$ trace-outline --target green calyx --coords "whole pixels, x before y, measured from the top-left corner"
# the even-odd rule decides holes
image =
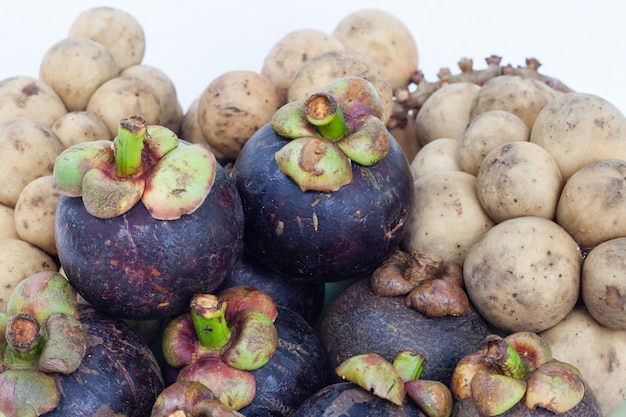
[[[232,314],[227,315],[228,303],[219,297],[211,294],[196,294],[191,300],[191,316],[198,340],[203,351],[219,353],[223,362],[234,368],[242,370],[255,370],[266,364],[272,357],[276,350],[278,343],[278,336],[273,320],[260,310],[253,308],[244,308]]]
[[[461,401],[471,398],[479,414],[492,416],[502,414],[523,400],[523,405],[530,410],[540,407],[549,410],[555,414],[564,414],[578,405],[583,398],[585,390],[585,385],[580,372],[575,366],[552,358],[550,346],[540,335],[526,331],[521,331],[503,337],[493,334],[486,337],[483,348],[466,356],[457,364],[452,379],[452,389],[456,398]]]
[[[278,346],[278,333],[273,321],[277,316],[277,308],[270,296],[266,293],[251,287],[240,286],[227,288],[218,295],[208,294],[197,294],[192,297],[190,304],[190,312],[179,316],[170,321],[164,330],[162,338],[162,351],[165,362],[179,370],[177,382],[184,381],[194,381],[202,383],[212,391],[221,402],[236,410],[249,404],[254,398],[256,386],[255,377],[251,371],[261,368],[272,358]]]
[[[389,133],[382,119],[383,112],[377,92],[371,83],[362,78],[350,76],[338,79],[312,95],[307,99],[288,103],[279,109],[272,118],[271,124],[274,131],[279,135],[291,140],[275,154],[275,158],[280,170],[294,180],[302,191],[335,191],[352,181],[351,161],[367,167],[379,162],[387,156],[389,149]]]
[[[268,294],[262,291],[241,286],[224,290],[224,296],[209,294],[195,294],[190,301],[190,313],[174,318],[166,327],[163,336],[163,355],[168,364],[180,368],[187,366],[199,357],[210,356],[217,356],[227,365],[236,369],[249,371],[262,367],[273,357],[278,345],[278,334],[274,323],[277,313],[276,305]]]
[[[4,387],[0,394],[0,414],[26,416],[38,416],[56,408],[60,399],[60,394],[50,373],[70,374],[79,368],[87,346],[87,335],[79,317],[76,299],[77,294],[66,279],[60,274],[50,271],[35,273],[24,279],[15,287],[7,301],[7,311],[0,316],[0,384]]]
[[[379,397],[387,400],[397,405],[402,405],[406,397],[406,393],[404,387],[404,381],[392,363],[389,362],[379,355],[375,353],[364,353],[348,358],[335,369],[336,374],[341,378],[356,384],[368,391]]]
[[[506,376],[521,380],[525,380],[529,372],[528,366],[514,346],[502,338],[496,335],[489,335],[486,339],[484,348],[485,356],[485,362],[490,366],[499,370],[500,373]]]
[[[407,351],[401,351],[396,353],[392,364],[394,368],[400,375],[403,381],[418,380],[420,377],[425,365],[425,359],[423,355]]]
[[[453,405],[453,395],[446,385],[438,381],[419,379],[426,364],[425,357],[421,354],[408,351],[397,351],[392,363],[375,353],[364,353],[349,358],[342,362],[335,370],[338,376],[355,384],[379,397],[387,400],[399,406],[403,405],[407,396],[427,415],[433,417],[450,417]]]
[[[191,214],[202,204],[214,184],[217,166],[217,162],[213,153],[202,146],[182,143],[173,131],[158,125],[148,125],[139,115],[121,120],[116,138],[112,141],[102,140],[77,144],[66,149],[55,161],[53,172],[53,181],[56,188],[66,195],[73,197],[82,196],[86,210],[95,217],[106,219],[124,214],[141,201],[153,217],[160,220],[175,220],[186,214]]]

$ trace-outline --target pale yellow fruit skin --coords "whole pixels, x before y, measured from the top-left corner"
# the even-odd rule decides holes
[[[411,162],[410,167],[414,181],[426,175],[437,172],[444,171],[460,171],[457,157],[458,145],[458,140],[450,138],[440,138],[428,143],[419,150]]]
[[[486,212],[494,221],[498,223],[511,218],[525,216],[537,216],[551,220],[555,217],[556,210],[563,184],[562,176],[558,166],[551,155],[544,149],[538,145],[525,141],[519,141],[506,143],[495,148],[484,159],[477,174],[476,191],[480,202]]]
[[[598,400],[603,416],[610,416],[626,401],[626,392],[624,388],[626,384],[626,332],[622,331],[609,329],[599,324],[585,309],[575,308],[561,321],[551,328],[539,333],[550,345],[554,359],[572,364],[581,372],[585,381],[594,392]]]
[[[64,147],[50,127],[39,121],[28,117],[19,117],[0,123],[0,203],[14,208],[20,194],[28,183],[38,177],[52,174],[54,163],[58,155],[63,151]]]
[[[532,129],[538,114],[543,108],[547,104],[554,99],[558,95],[551,88],[544,83],[538,80],[514,75],[501,75],[493,78],[486,82],[480,89],[476,96],[471,108],[470,115],[471,119],[486,111],[499,109],[508,111],[513,113],[522,119],[526,124],[529,129]]]
[[[272,120],[273,115],[281,106],[281,99],[273,84],[264,75],[253,71],[236,70],[224,73],[213,80],[200,95],[198,107],[198,122],[203,135],[211,148],[228,158],[235,159],[249,138],[259,129]]]
[[[163,125],[169,128],[175,132],[178,132],[182,121],[182,109],[179,102],[176,88],[170,77],[164,72],[156,67],[144,64],[137,64],[124,69],[119,75],[122,77],[133,77],[141,79],[148,82],[155,91],[161,104],[162,120]]]
[[[0,239],[0,311],[6,311],[6,304],[11,293],[16,285],[24,279],[38,272],[47,271],[56,271],[58,268],[53,258],[43,250],[31,244],[20,239],[12,238]]]
[[[346,16],[339,22],[332,33],[334,37],[340,40],[347,48],[368,56],[382,68],[393,90],[408,86],[411,77],[417,70],[419,61],[417,44],[411,32],[401,19],[383,10],[373,9],[360,9]]]
[[[416,117],[416,133],[418,142],[423,146],[433,140],[440,138],[449,138],[460,139],[466,127],[470,121],[470,110],[475,97],[481,87],[475,84],[467,82],[456,83],[448,84],[435,91],[424,103]]]
[[[57,255],[55,240],[55,221],[56,209],[60,196],[59,191],[54,188],[51,175],[46,175],[35,179],[26,185],[20,194],[14,212],[16,229],[21,239],[34,245],[51,255]]]
[[[286,103],[290,83],[298,69],[310,58],[318,54],[331,50],[340,50],[345,49],[343,43],[331,35],[320,30],[314,29],[302,28],[288,33],[276,42],[268,52],[263,62],[261,73],[267,77],[275,86],[283,102]]]
[[[80,111],[85,110],[90,97],[103,83],[117,76],[117,65],[111,53],[101,44],[87,38],[77,37],[69,37],[61,40],[50,47],[44,56],[40,65],[40,78],[54,89],[64,102],[68,111]]]
[[[592,94],[575,92],[561,95],[546,105],[538,115],[531,130],[530,141],[541,146],[553,155],[559,166],[563,176],[566,180],[583,167],[591,163],[604,159],[615,158],[626,159],[626,117],[621,111],[608,101],[598,96]]]
[[[69,36],[85,37],[93,40],[105,46],[113,56],[117,64],[118,72],[142,62],[145,52],[146,43],[145,34],[141,25],[137,19],[125,11],[116,8],[103,6],[89,9],[78,15],[71,25],[69,31]]]
[[[85,111],[79,111],[75,112],[69,112],[58,119],[51,127],[54,132],[65,148],[69,147],[75,144],[89,141],[104,140],[111,140],[112,138],[107,126],[99,117],[92,113]]]
[[[19,238],[15,225],[14,212],[14,208],[7,206],[3,204],[0,204],[0,239],[9,238]]]
[[[509,111],[501,110],[487,111],[473,118],[465,128],[459,140],[458,149],[458,164],[462,170],[471,174],[476,175],[485,156],[494,148],[505,143],[517,141],[528,141],[530,137],[530,130],[524,122],[517,116]]]
[[[618,159],[607,159],[592,163],[580,169],[569,178],[563,188],[557,207],[556,220],[577,242],[581,247],[590,248],[610,239],[626,236],[626,201],[624,197],[626,193],[626,160]]]
[[[161,104],[157,92],[147,81],[133,77],[116,77],[101,85],[94,93],[89,100],[86,111],[93,113],[105,122],[112,138],[117,136],[120,119],[140,114],[149,125],[160,125],[163,119]]]
[[[476,176],[460,171],[440,171],[425,175],[414,182],[415,192],[415,202],[412,207],[406,227],[406,233],[401,245],[408,251],[418,251],[439,256],[445,261],[452,262],[462,265],[467,251],[476,239],[492,227],[494,223],[486,214],[478,201],[475,191]]]
[[[15,76],[0,81],[0,123],[18,117],[29,117],[37,120],[48,126],[52,125],[58,118],[67,113],[67,110],[60,96],[47,84],[42,80],[27,76]]]
[[[582,262],[582,255],[575,241],[556,222],[535,216],[526,216],[506,220],[494,226],[477,240],[468,251],[463,266],[465,284],[468,296],[479,312],[489,323],[507,333],[522,331],[538,332],[547,329],[556,324],[570,312],[578,300]]]
[[[626,310],[624,306],[624,294],[626,294],[626,236],[606,241],[593,248],[588,254],[583,265],[581,288],[582,296],[585,306],[594,319],[604,326],[611,329],[626,331]]]

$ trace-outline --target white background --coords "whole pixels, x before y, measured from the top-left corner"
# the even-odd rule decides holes
[[[38,76],[40,62],[48,48],[65,37],[73,20],[84,10],[97,6],[117,7],[133,15],[144,28],[147,44],[143,63],[159,68],[173,80],[184,111],[213,79],[225,72],[233,70],[260,71],[265,57],[273,45],[291,30],[311,28],[331,33],[338,22],[348,14],[361,8],[380,8],[400,18],[414,35],[419,51],[419,67],[429,81],[434,81],[440,68],[447,67],[457,73],[457,62],[464,57],[473,59],[476,70],[484,67],[484,58],[494,54],[502,57],[503,64],[524,65],[526,58],[533,57],[543,63],[540,72],[557,78],[575,90],[600,95],[626,113],[626,87],[624,83],[626,66],[626,30],[624,6],[615,0],[576,1],[527,0],[522,2],[446,0],[441,1],[393,0],[317,0],[309,2],[290,0],[259,1],[245,0],[106,1],[78,0],[63,1],[3,0],[0,4],[0,80],[17,75]],[[626,415],[625,405],[614,417]]]
[[[338,22],[348,14],[361,8],[381,8],[399,17],[414,35],[420,55],[419,66],[429,80],[434,81],[439,68],[448,67],[456,73],[458,60],[464,57],[472,58],[476,69],[484,68],[484,58],[493,54],[501,56],[504,64],[523,65],[527,57],[535,57],[542,63],[541,72],[557,78],[575,90],[600,95],[626,113],[626,88],[623,74],[626,69],[626,30],[624,6],[614,0],[576,1],[527,0],[523,2],[446,0],[440,1],[398,0],[319,0],[308,2],[289,0],[260,1],[238,0],[111,1],[71,0],[62,2],[23,0],[0,2],[0,80],[16,75],[38,76],[40,62],[48,48],[66,36],[73,20],[87,8],[105,5],[121,8],[134,16],[144,27],[147,44],[143,63],[157,67],[166,73],[176,85],[181,104],[185,110],[214,78],[229,70],[260,71],[264,58],[274,44],[291,30],[312,28],[331,33]]]

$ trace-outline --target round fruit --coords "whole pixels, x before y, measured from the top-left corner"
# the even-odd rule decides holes
[[[431,319],[406,305],[406,296],[377,296],[371,289],[369,276],[356,281],[339,293],[329,306],[320,326],[320,336],[324,347],[329,355],[331,366],[336,367],[348,358],[361,353],[377,353],[388,361],[393,361],[396,352],[404,350],[421,353],[425,357],[426,365],[419,379],[440,381],[449,385],[456,364],[462,357],[482,347],[483,340],[488,334],[487,324],[473,308],[465,314],[457,316],[448,315]]]
[[[556,94],[548,85],[541,81],[533,78],[527,78],[516,75],[501,75],[493,78],[486,82],[480,89],[476,95],[470,110],[470,120],[484,112],[497,109],[509,111],[521,118],[526,124],[528,129],[532,129],[537,116],[544,106],[556,97]]]
[[[626,117],[620,110],[603,98],[591,94],[575,92],[559,96],[546,105],[537,116],[531,131],[530,141],[539,145],[551,153],[559,166],[565,181],[585,165],[604,159],[615,158],[626,159]]]
[[[210,293],[220,285],[235,263],[242,246],[243,222],[241,202],[225,171],[219,165],[216,180],[210,193],[197,210],[176,220],[161,221],[151,216],[143,203],[139,202],[125,214],[109,219],[99,219],[87,211],[81,198],[62,196],[57,207],[56,229],[56,244],[60,262],[70,282],[91,305],[114,316],[130,319],[151,319],[177,314],[187,309],[191,297],[197,293]]]
[[[582,248],[590,248],[610,239],[626,236],[626,219],[623,214],[626,207],[626,202],[623,197],[626,192],[626,185],[624,181],[626,174],[626,161],[621,159],[607,159],[592,163],[582,168],[571,176],[564,185],[556,210],[556,220],[574,239]]]
[[[476,175],[484,158],[491,150],[500,145],[505,143],[517,141],[528,141],[530,136],[530,130],[521,118],[510,112],[505,110],[491,110],[483,113],[473,118],[465,128],[459,140],[458,147],[458,163],[462,170],[471,174]]]
[[[416,129],[418,142],[423,146],[429,142],[439,138],[448,138],[459,139],[462,135],[464,130],[470,121],[470,110],[474,99],[481,87],[476,84],[468,82],[459,82],[445,85],[434,92],[424,103],[417,114],[416,119]]]
[[[494,221],[498,223],[510,218],[524,216],[537,216],[552,220],[555,215],[557,206],[563,185],[563,180],[558,166],[552,156],[544,149],[538,145],[525,141],[505,143],[497,147],[487,154],[482,163],[477,174],[476,185],[476,192],[479,200],[485,211]]]
[[[561,320],[571,311],[578,299],[582,261],[582,255],[578,246],[569,234],[553,221],[533,216],[525,216],[506,220],[496,225],[480,237],[468,251],[463,265],[464,277],[468,296],[482,316],[491,324],[497,328],[507,332],[528,331],[537,332],[550,328]]]
[[[626,310],[624,310],[626,290],[626,236],[606,241],[593,248],[586,257],[583,266],[581,284],[581,289],[584,305],[596,321],[608,328],[618,330],[626,330]]]
[[[347,15],[337,24],[332,34],[336,38],[348,49],[355,51],[369,57],[382,68],[391,87],[394,91],[398,88],[406,88],[418,67],[418,52],[415,40],[409,29],[402,20],[384,10],[372,9],[361,9]]]
[[[242,198],[246,222],[244,238],[250,253],[270,268],[282,274],[311,280],[328,282],[349,279],[368,273],[395,250],[403,236],[404,228],[413,199],[413,188],[409,165],[399,145],[390,137],[390,152],[382,161],[368,167],[351,162],[352,182],[333,192],[302,191],[292,179],[280,171],[275,159],[275,153],[283,147],[286,141],[267,124],[252,136],[242,150],[233,168],[232,178]]]

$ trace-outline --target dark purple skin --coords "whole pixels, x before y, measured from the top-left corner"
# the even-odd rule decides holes
[[[218,290],[218,293],[224,289],[241,285],[248,285],[258,288],[271,296],[275,303],[300,314],[306,321],[313,325],[319,317],[324,304],[325,296],[325,283],[293,279],[287,276],[283,276],[270,269],[248,254],[245,248],[241,256]]]
[[[239,411],[247,417],[290,417],[300,405],[305,400],[327,384],[329,380],[329,371],[328,359],[312,326],[298,314],[278,305],[278,314],[275,323],[279,338],[279,344],[274,355],[266,365],[252,372],[256,381],[256,393],[253,402]],[[171,384],[176,380],[178,371],[165,363],[163,371],[167,386]]]
[[[297,410],[293,417],[330,417],[334,416],[351,417],[427,417],[408,396],[403,406],[396,405],[389,401],[376,396],[370,392],[350,382],[340,382],[326,386],[305,401]]]
[[[241,201],[236,189],[223,168],[218,166],[214,186],[201,206],[194,212],[172,221],[155,220],[140,201],[129,212],[111,219],[98,219],[87,212],[80,197],[61,197],[57,208],[55,230],[59,261],[72,286],[91,304],[102,311],[120,318],[138,320],[153,319],[176,315],[188,310],[191,297],[197,293],[211,293],[219,287],[235,263],[243,246],[243,232],[244,222]]]
[[[302,402],[327,384],[329,380],[327,356],[314,329],[299,315],[278,305],[278,314],[275,324],[279,337],[279,345],[273,357],[266,365],[252,372],[256,379],[256,393],[254,401],[239,411],[247,417],[287,417],[292,415]]]
[[[559,417],[602,417],[602,412],[595,393],[585,384],[585,393],[583,398],[577,406],[565,413],[559,415]],[[537,408],[533,411],[524,406],[523,402],[519,402],[509,410],[499,415],[502,417],[553,417],[557,415],[547,409]],[[455,401],[453,408],[452,417],[481,417],[478,412],[472,399],[463,401]]]
[[[88,337],[87,349],[81,364],[77,370],[69,375],[51,374],[55,379],[61,395],[60,403],[53,411],[46,413],[46,417],[84,417],[122,415],[129,417],[148,417],[158,394],[165,388],[159,365],[152,352],[139,335],[121,320],[102,313],[91,307],[82,306],[80,312],[80,320],[84,324]]]
[[[408,161],[395,139],[390,135],[390,149],[387,157],[369,168],[352,163],[353,178],[351,183],[334,192],[302,191],[291,179],[280,171],[273,155],[288,142],[273,131],[268,123],[249,138],[239,154],[232,171],[232,178],[242,198],[245,220],[245,244],[252,254],[261,262],[281,274],[319,282],[340,281],[368,274],[396,249],[404,235],[407,217],[414,198],[413,182]]]
[[[424,355],[426,362],[420,379],[429,380],[437,380],[450,387],[451,377],[458,361],[469,353],[482,349],[485,337],[489,334],[491,329],[473,307],[465,315],[428,318],[405,304],[405,296],[388,297],[376,296],[370,289],[369,276],[356,281],[341,291],[330,304],[320,324],[320,336],[323,345],[329,355],[330,364],[334,368],[352,356],[363,353],[377,353],[392,363],[396,352],[403,350],[412,351]]]

